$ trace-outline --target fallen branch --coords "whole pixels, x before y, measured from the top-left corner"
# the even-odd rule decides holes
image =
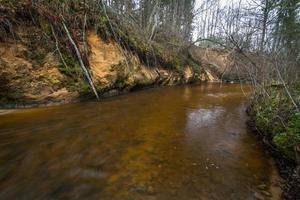
[[[93,82],[89,72],[85,66],[82,59],[80,52],[77,46],[72,38],[70,33],[64,22],[62,22],[63,26],[64,29],[67,35],[69,40],[74,48],[77,56],[80,63],[80,65],[93,91],[97,99],[99,100],[99,96]]]

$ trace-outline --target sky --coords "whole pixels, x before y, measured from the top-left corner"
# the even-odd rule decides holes
[[[220,4],[220,7],[225,7],[223,6],[229,5],[233,2],[231,1],[235,2],[239,2],[241,0],[219,0]],[[195,11],[202,5],[204,1],[208,1],[206,0],[196,0]],[[195,29],[193,33],[193,40],[197,39],[197,29]],[[197,23],[198,19],[199,20],[196,16],[195,21],[195,26]],[[218,0],[209,0],[212,2],[213,2]],[[246,0],[242,0],[242,4],[244,2],[246,2]]]
[[[232,2],[229,0],[220,0],[220,4],[221,6],[225,6],[226,5],[230,3],[228,2]],[[196,0],[196,9],[200,7],[203,2],[203,0]],[[237,1],[238,0],[234,0],[232,1]]]

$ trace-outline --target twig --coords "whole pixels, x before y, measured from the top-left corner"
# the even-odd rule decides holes
[[[288,89],[286,84],[281,75],[280,71],[279,71],[277,63],[276,64],[275,68],[279,77],[279,78],[281,81],[284,87],[287,94],[291,100],[293,105],[294,105],[296,110],[297,110],[298,113],[299,111],[299,109],[291,94]]]
[[[86,13],[84,17],[83,32],[83,37],[84,49],[86,56],[88,52],[88,51],[86,39],[86,25],[87,21],[87,17]]]
[[[58,40],[53,27],[51,23],[51,30],[53,35],[55,39],[56,47],[56,51],[58,51],[60,57],[62,62],[63,62],[63,64],[68,70],[69,68],[66,63],[59,48],[59,45]]]

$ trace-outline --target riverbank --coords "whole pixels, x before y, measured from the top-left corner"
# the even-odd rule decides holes
[[[56,102],[52,101],[46,102],[41,102],[29,103],[31,102],[15,103],[11,102],[4,104],[0,105],[0,115],[9,113],[16,109],[33,108],[38,108],[55,106],[59,106],[67,104],[79,103],[81,102],[96,101],[95,97],[90,93],[91,94],[86,94],[83,96],[79,96],[75,98],[68,101],[64,101]],[[172,87],[178,86],[191,85],[191,86],[196,85],[211,83],[219,83],[216,81],[197,81],[199,82],[194,81],[196,82],[185,83],[181,83],[174,85],[147,85],[136,87],[130,89],[119,91],[121,90],[111,90],[100,95],[100,102],[103,101],[119,96],[150,89],[154,89]]]
[[[278,169],[279,173],[279,175],[283,178],[276,184],[279,184],[282,189],[282,196],[284,200],[292,200],[299,199],[300,179],[299,172],[296,171],[299,170],[299,167],[295,161],[288,158],[273,144],[272,143],[271,139],[265,136],[265,134],[258,130],[253,120],[249,120],[248,125],[253,133],[257,136],[258,140],[262,141],[266,150],[270,153],[270,155],[274,158],[276,167]]]
[[[268,97],[261,95],[253,100],[251,107],[248,110],[248,114],[250,115],[251,119],[248,124],[254,132],[264,144],[275,160],[281,176],[284,180],[283,195],[284,199],[291,200],[300,199],[300,171],[299,160],[300,128],[300,123],[299,112],[294,108],[294,104],[286,97],[284,88],[279,87],[267,87]],[[293,102],[299,105],[298,91],[297,87],[290,89],[291,95],[297,101]]]
[[[0,49],[0,80],[1,84],[0,89],[0,106],[5,108],[34,106],[43,105],[53,105],[77,102],[90,97],[93,95],[88,84],[82,76],[81,72],[76,63],[66,69],[57,54],[49,53],[45,50],[36,50],[35,54],[40,53],[40,61],[35,57],[27,57],[34,52],[28,46],[28,45],[14,41],[7,41],[1,44]],[[169,69],[159,65],[155,66],[145,66],[134,53],[128,52],[129,57],[124,57],[122,51],[119,49],[118,44],[112,41],[106,42],[101,39],[95,32],[91,31],[88,35],[88,44],[90,48],[90,53],[88,60],[90,67],[90,72],[95,86],[100,97],[112,96],[124,93],[140,88],[183,84],[218,80],[217,76],[211,73],[209,69],[205,69],[200,66],[196,69],[189,66],[182,67],[181,69]],[[30,34],[30,32],[23,31],[23,37],[25,33]]]

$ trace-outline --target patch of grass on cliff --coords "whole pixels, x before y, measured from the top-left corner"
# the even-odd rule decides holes
[[[124,51],[130,51],[138,56],[141,62],[146,65],[151,67],[155,67],[160,66],[166,69],[176,70],[180,73],[188,65],[193,68],[199,68],[199,65],[193,61],[187,51],[184,47],[183,41],[179,40],[179,38],[173,37],[161,36],[157,36],[158,39],[150,40],[133,27],[127,26],[112,18],[109,20],[105,17],[102,16],[95,20],[97,33],[102,39],[106,40],[110,39],[114,40],[119,43]]]
[[[82,70],[81,69],[78,61],[71,55],[67,53],[64,53],[64,60],[66,64],[65,66],[62,62],[59,68],[60,72],[66,75],[67,76],[71,77],[76,78],[82,74]]]

